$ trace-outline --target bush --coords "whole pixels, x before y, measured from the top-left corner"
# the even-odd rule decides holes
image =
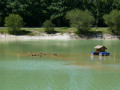
[[[22,17],[16,14],[10,14],[9,16],[5,18],[5,25],[4,26],[8,27],[8,30],[10,34],[17,34],[21,28],[24,24],[23,19]]]
[[[46,20],[43,24],[44,29],[45,27],[45,32],[50,34],[56,32],[54,30],[54,26],[55,26],[52,22],[51,20]]]
[[[77,27],[78,31],[80,32],[84,32],[89,30],[90,28],[90,27],[94,21],[94,18],[92,14],[90,14],[92,13],[87,10],[83,11],[78,9],[73,9],[75,10],[72,10],[68,12],[67,11],[66,18],[67,19],[69,19],[70,23],[71,26],[76,27]]]
[[[61,27],[61,29],[66,29],[67,31],[68,27]]]
[[[103,18],[105,21],[105,25],[106,23],[109,27],[109,31],[110,29],[113,33],[120,34],[120,11],[116,10],[111,11],[109,14],[104,15]]]

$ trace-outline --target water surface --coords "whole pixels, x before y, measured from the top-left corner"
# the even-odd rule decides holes
[[[120,49],[119,44],[120,46],[120,41],[118,40],[70,40],[66,41],[58,40],[60,41],[50,40],[42,40],[38,41],[15,41],[7,42],[0,41],[0,90],[120,90]],[[90,51],[94,50],[93,47],[97,45],[104,45],[108,48],[107,51],[111,53],[111,55],[106,57],[92,56],[90,55]],[[27,52],[41,53],[48,54],[46,55],[42,55],[41,57],[35,56],[37,57],[33,56],[26,55]],[[58,55],[56,56],[52,55],[54,54]]]

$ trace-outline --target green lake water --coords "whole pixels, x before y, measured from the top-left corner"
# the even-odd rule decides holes
[[[120,90],[120,41],[118,40],[67,40],[63,41],[61,40],[57,41],[53,40],[41,40],[37,41],[8,41],[10,42],[4,41],[0,41],[0,90]],[[112,54],[109,56],[92,56],[91,57],[90,52],[94,50],[93,47],[97,45],[105,45],[108,49],[106,50]],[[42,53],[47,54],[40,57],[38,56],[34,56],[26,55],[27,52]],[[54,55],[52,54],[56,54],[56,56]]]

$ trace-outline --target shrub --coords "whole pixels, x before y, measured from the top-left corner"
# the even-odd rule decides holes
[[[94,18],[90,11],[86,10],[84,11],[77,9],[73,9],[75,10],[72,10],[68,12],[67,11],[66,18],[67,19],[69,19],[70,23],[71,26],[76,27],[77,27],[78,31],[80,32],[84,32],[89,30],[90,28],[90,27],[94,21]]]
[[[19,31],[24,24],[23,19],[22,17],[17,14],[10,14],[9,16],[5,18],[5,25],[4,26],[8,27],[8,30],[10,34],[17,34],[18,31],[19,33]]]
[[[61,27],[61,29],[68,29],[68,27]]]
[[[54,30],[54,26],[55,26],[52,22],[51,20],[46,20],[43,24],[44,29],[45,27],[45,32],[50,34],[56,32]]]
[[[120,34],[120,11],[116,10],[112,10],[109,14],[104,15],[103,18],[105,21],[105,25],[106,23],[109,27],[109,31],[110,29],[113,33]]]

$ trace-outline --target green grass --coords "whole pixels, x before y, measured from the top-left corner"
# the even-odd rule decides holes
[[[73,33],[77,31],[77,28],[73,28],[63,27],[58,27],[60,28],[55,28],[55,32],[56,31],[59,33]],[[89,31],[96,33],[107,33],[111,34],[111,32],[107,29],[109,28],[106,28],[102,27],[104,28],[98,27],[100,28],[91,28],[91,30]],[[44,32],[44,28],[22,28],[22,30],[24,30],[32,32],[32,33],[33,34],[29,34],[31,35],[35,35],[33,33],[36,33],[35,32],[39,33],[43,33]],[[8,32],[7,28],[4,28],[0,27],[0,33],[8,33]]]
[[[103,28],[100,27],[98,28],[91,28],[91,30],[89,31],[100,32],[104,34],[108,33],[109,34],[113,33],[109,30],[108,29],[108,28],[101,27]]]
[[[72,33],[78,30],[75,28],[65,28],[61,27],[63,28],[55,28],[55,32],[56,31],[60,33]]]
[[[67,33],[77,31],[77,29],[76,28],[72,28],[62,27],[60,28],[55,28],[55,32],[56,31],[60,33],[66,33],[69,32]],[[45,31],[44,28],[22,28],[22,30],[37,31],[40,32],[44,32]]]
[[[7,28],[1,28],[0,26],[0,32],[1,34],[5,33],[9,33],[8,32]]]
[[[70,33],[78,31],[77,30],[77,28],[72,28],[63,27],[59,28],[55,28],[55,32],[56,31],[60,33]],[[105,27],[101,28],[102,27],[98,28],[91,28],[91,30],[90,31],[98,33],[100,32],[103,33],[111,33],[109,29],[108,31],[108,28],[103,28]],[[23,30],[36,31],[40,32],[44,32],[44,28],[22,28]]]

